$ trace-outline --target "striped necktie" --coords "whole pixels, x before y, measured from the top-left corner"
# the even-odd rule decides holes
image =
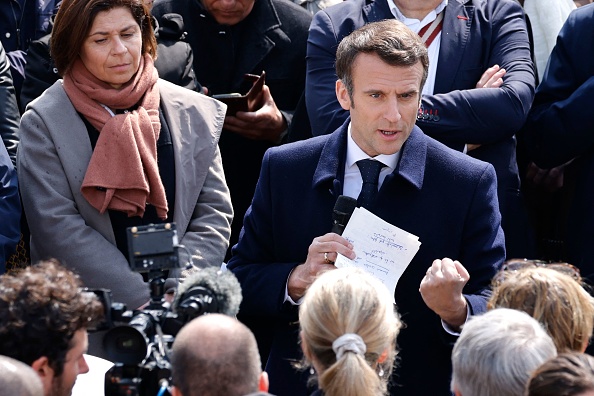
[[[424,26],[418,33],[422,40],[425,44],[427,48],[428,48],[440,32],[441,32],[443,24],[443,16],[444,12],[443,11],[438,14],[436,18],[433,22],[429,24]]]

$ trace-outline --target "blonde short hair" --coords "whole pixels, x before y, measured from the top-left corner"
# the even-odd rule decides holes
[[[592,335],[594,323],[594,299],[582,286],[579,281],[564,273],[542,266],[536,266],[519,269],[515,271],[504,271],[496,277],[493,286],[493,293],[488,303],[488,309],[503,307],[520,310],[526,312],[540,322],[552,337],[559,352],[582,351]]]

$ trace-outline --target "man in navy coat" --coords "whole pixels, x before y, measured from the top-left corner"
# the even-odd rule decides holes
[[[492,165],[470,158],[426,136],[415,124],[422,88],[427,75],[428,59],[426,48],[418,36],[398,21],[389,20],[366,25],[345,39],[338,49],[336,94],[342,107],[350,112],[350,118],[334,133],[268,150],[265,155],[255,195],[244,221],[244,228],[228,266],[242,283],[243,298],[240,313],[258,318],[272,329],[272,349],[267,364],[272,393],[282,395],[306,395],[304,374],[293,370],[290,360],[300,360],[297,317],[299,300],[319,272],[331,269],[338,252],[353,259],[358,249],[339,235],[331,232],[333,207],[339,195],[358,196],[363,182],[357,161],[371,158],[382,163],[377,194],[368,209],[384,220],[419,237],[420,249],[400,279],[395,291],[395,300],[405,326],[398,339],[399,358],[393,379],[392,392],[399,395],[449,395],[450,359],[453,337],[468,316],[485,311],[490,281],[504,260],[505,251],[496,191],[496,177]]]
[[[315,15],[310,28],[307,51],[306,104],[314,136],[331,132],[340,126],[348,116],[336,100],[334,93],[336,48],[343,38],[366,23],[396,18],[420,34],[426,29],[425,40],[428,46],[430,62],[429,76],[424,87],[417,125],[428,135],[456,150],[464,151],[470,156],[493,164],[497,175],[499,199],[508,257],[526,257],[532,253],[528,246],[527,221],[519,191],[520,182],[515,150],[516,144],[514,135],[525,122],[534,94],[535,76],[530,53],[529,38],[522,8],[516,0],[350,0],[323,10]]]
[[[526,145],[536,165],[543,169],[553,168],[574,161],[564,170],[575,175],[575,188],[573,192],[568,215],[562,225],[566,246],[563,258],[580,268],[583,277],[594,285],[594,118],[591,114],[594,101],[594,57],[591,52],[594,47],[594,5],[586,5],[572,12],[560,32],[541,83],[537,90],[534,103],[524,130]],[[565,177],[566,182],[571,178]]]

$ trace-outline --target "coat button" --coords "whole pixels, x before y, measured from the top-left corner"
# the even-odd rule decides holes
[[[6,38],[10,38],[11,36],[10,32],[6,32],[5,35]]]

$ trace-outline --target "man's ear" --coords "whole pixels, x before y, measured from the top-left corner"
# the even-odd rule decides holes
[[[259,391],[262,392],[268,392],[269,388],[269,380],[267,372],[263,371],[262,373],[261,371],[259,382]],[[174,396],[176,395],[171,395]]]
[[[44,388],[45,395],[49,395],[52,388],[52,382],[54,378],[54,370],[50,367],[48,357],[43,356],[32,362],[31,366],[40,378]]]
[[[351,109],[352,105],[350,96],[346,87],[340,79],[336,81],[336,87],[335,85],[336,95],[338,100],[340,104],[343,109],[348,111]]]

